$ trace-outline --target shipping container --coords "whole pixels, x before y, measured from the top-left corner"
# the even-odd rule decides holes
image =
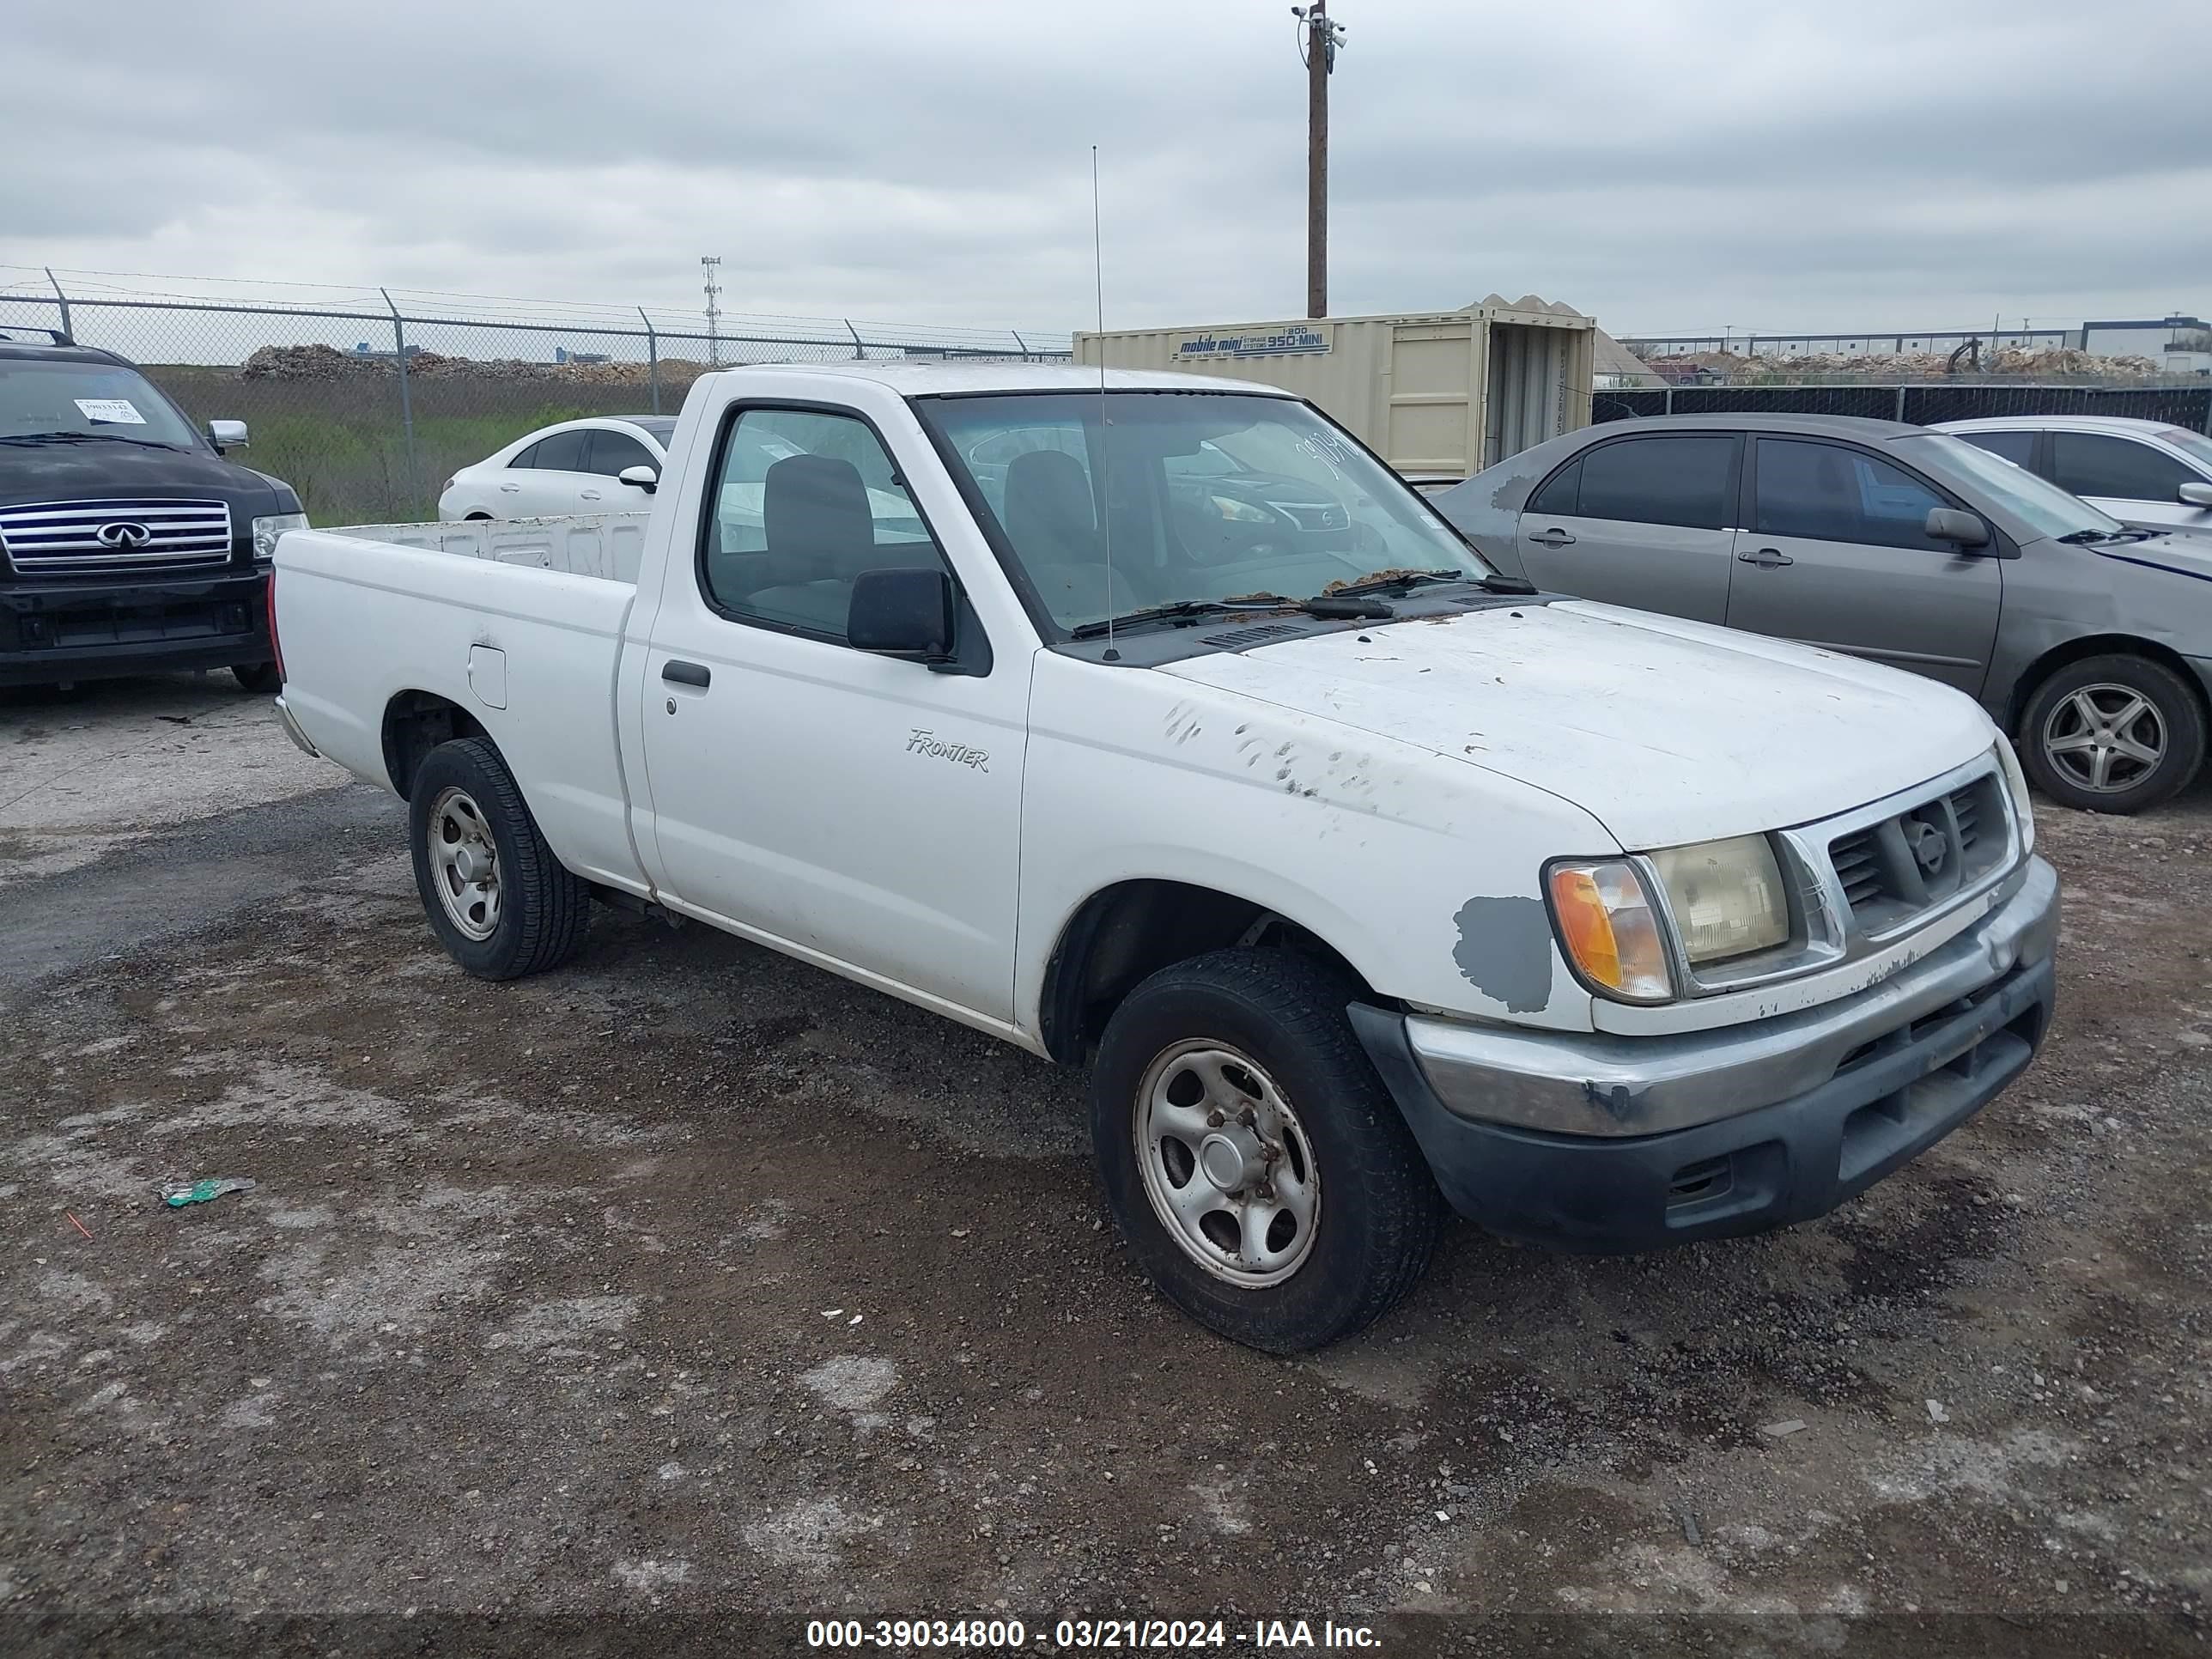
[[[1462,310],[1440,313],[1077,333],[1076,362],[1118,368],[1188,371],[1267,383],[1297,392],[1332,415],[1406,476],[1462,477],[1590,420],[1595,319],[1531,295],[1511,302],[1494,295]]]

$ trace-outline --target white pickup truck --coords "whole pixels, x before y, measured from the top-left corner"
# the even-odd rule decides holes
[[[863,362],[715,372],[691,387],[628,581],[300,530],[280,540],[271,602],[286,682],[278,713],[295,741],[408,799],[416,876],[433,930],[466,971],[500,979],[554,968],[578,949],[593,900],[708,922],[1091,1073],[1092,1127],[1107,1201],[1135,1255],[1170,1298],[1216,1331],[1275,1352],[1319,1346],[1372,1321],[1421,1274],[1445,1202],[1499,1235],[1575,1250],[1635,1250],[1796,1222],[1828,1212],[1962,1123],[2028,1064],[2051,1020],[2057,894],[2009,748],[1967,696],[1890,669],[1709,626],[1553,597],[1496,575],[1377,459],[1302,401],[1263,386],[1145,373]]]

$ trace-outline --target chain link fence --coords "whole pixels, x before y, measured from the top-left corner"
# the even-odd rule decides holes
[[[2149,419],[2212,434],[2212,384],[2095,385],[1933,382],[1915,384],[1698,386],[1603,391],[1593,396],[1593,423],[1656,416],[1728,413],[1820,414],[1877,418],[1924,425],[1951,420],[2013,415],[2087,414]]]
[[[57,331],[80,343],[108,349],[134,363],[198,424],[212,418],[244,420],[252,431],[248,463],[292,484],[318,525],[428,520],[449,475],[541,425],[582,416],[675,413],[694,379],[712,368],[745,364],[958,358],[1066,362],[1073,347],[1067,333],[901,327],[847,320],[723,317],[709,329],[697,314],[669,325],[641,308],[627,324],[595,307],[575,321],[513,319],[414,304],[277,305],[118,295],[58,276],[0,268],[0,331]],[[557,309],[515,301],[517,311]]]

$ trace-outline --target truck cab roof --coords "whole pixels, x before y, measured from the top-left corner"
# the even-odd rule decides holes
[[[857,361],[824,364],[763,364],[756,367],[777,374],[819,376],[828,380],[870,382],[885,386],[905,397],[1080,392],[1127,391],[1241,392],[1279,398],[1296,396],[1279,387],[1203,374],[1115,369],[1064,364],[953,361]],[[718,372],[744,376],[753,371],[742,367]]]

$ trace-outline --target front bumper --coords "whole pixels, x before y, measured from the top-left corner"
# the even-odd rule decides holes
[[[2026,1068],[2048,1030],[2055,1000],[2052,951],[2057,927],[2057,881],[2050,865],[2032,858],[2008,898],[1981,921],[1876,987],[1801,1013],[1709,1031],[1632,1040],[1462,1025],[1354,1006],[1352,1020],[1455,1208],[1493,1232],[1528,1242],[1589,1253],[1638,1251],[1803,1221],[1832,1210],[1957,1127]]]
[[[228,568],[218,574],[164,580],[58,583],[39,581],[0,588],[0,685],[74,682],[189,668],[252,666],[272,661],[265,617],[266,570]]]

